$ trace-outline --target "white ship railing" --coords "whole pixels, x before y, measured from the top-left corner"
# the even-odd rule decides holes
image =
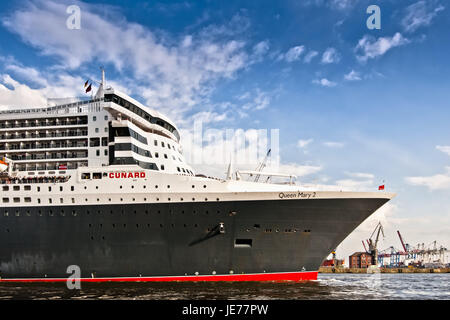
[[[98,103],[104,100],[101,98],[95,99],[75,102],[62,105],[52,106],[53,107],[37,108],[21,109],[16,107],[13,109],[0,111],[0,115],[7,114],[7,115],[16,114],[69,114],[84,113],[96,111],[100,111],[101,107]]]

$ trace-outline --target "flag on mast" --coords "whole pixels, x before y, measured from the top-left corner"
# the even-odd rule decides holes
[[[87,87],[85,92],[87,93],[91,91],[91,85],[90,83],[88,87]]]
[[[1,160],[0,161],[0,172],[5,171],[8,167],[8,165],[5,161]]]

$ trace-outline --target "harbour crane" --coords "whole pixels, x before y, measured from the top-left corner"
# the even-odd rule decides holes
[[[372,257],[372,265],[377,265],[378,261],[378,250],[377,248],[379,240],[380,232],[382,233],[384,239],[384,237],[385,237],[383,228],[381,222],[379,222],[375,228],[371,236],[368,241],[369,243],[369,250]],[[375,233],[376,235],[375,239],[373,239]]]
[[[271,151],[271,149],[269,149],[264,159],[258,166],[255,170],[255,171],[260,172],[265,168],[267,160],[270,155]],[[260,175],[256,175],[254,182],[258,182]]]

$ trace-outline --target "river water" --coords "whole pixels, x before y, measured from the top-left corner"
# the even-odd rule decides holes
[[[277,299],[282,300],[303,300],[307,299],[322,300],[349,300],[398,299],[402,300],[421,299],[446,300],[450,299],[450,273],[442,274],[320,274],[317,281],[295,283],[245,282],[226,283],[228,282],[165,283],[81,283],[81,289],[69,290],[64,283],[45,284],[36,284],[0,283],[0,299],[105,299],[169,300],[189,299],[196,300],[210,299],[255,300]]]

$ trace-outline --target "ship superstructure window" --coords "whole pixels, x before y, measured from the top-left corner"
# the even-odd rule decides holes
[[[90,179],[91,175],[90,173],[82,173],[81,175],[81,179]]]
[[[100,172],[96,172],[92,174],[93,179],[101,179],[102,177],[102,173]]]
[[[147,144],[147,139],[131,129],[129,129],[130,133],[130,136],[142,143]]]
[[[96,147],[100,146],[100,138],[90,138],[90,147]]]
[[[156,117],[153,117],[145,111],[137,106],[116,95],[112,94],[107,94],[103,97],[105,102],[113,102],[125,108],[138,115],[150,123],[156,124],[164,128],[175,135],[175,136],[179,141],[180,137],[176,129],[172,125],[161,119]]]

